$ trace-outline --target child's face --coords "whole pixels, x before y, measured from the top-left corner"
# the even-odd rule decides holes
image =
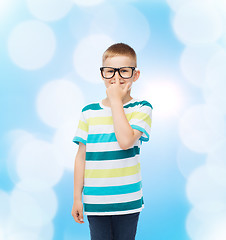
[[[111,67],[115,68],[128,67],[135,67],[135,63],[133,59],[131,57],[125,56],[116,56],[114,57],[110,57],[105,60],[103,64],[103,67]],[[120,76],[118,71],[116,71],[114,76],[112,78],[108,79],[102,77],[102,78],[104,81],[106,88],[107,88],[111,85],[109,84],[114,84],[116,80],[116,78],[119,79],[120,83],[120,85],[123,89],[126,85],[126,83],[130,82],[132,87],[132,83],[134,82],[139,78],[140,72],[139,70],[134,70],[132,77],[128,78],[124,78]],[[130,92],[130,89],[129,90]]]

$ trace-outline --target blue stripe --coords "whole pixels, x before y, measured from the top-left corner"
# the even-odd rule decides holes
[[[73,138],[73,142],[77,144],[78,146],[79,144],[79,142],[81,142],[86,145],[86,140],[82,139],[84,138],[78,137],[77,136]]]
[[[89,134],[87,139],[87,143],[91,143],[106,142],[117,142],[117,140],[114,131],[113,133],[107,134]]]
[[[139,130],[140,131],[145,133],[147,137],[141,136],[140,139],[142,141],[148,141],[149,139],[149,135],[147,131],[143,128],[139,126],[135,125],[131,125],[132,128],[135,129]]]
[[[84,186],[83,191],[84,195],[113,195],[124,194],[136,192],[141,190],[142,186],[142,184],[140,180],[139,182],[131,184],[118,186],[100,187],[88,187]]]

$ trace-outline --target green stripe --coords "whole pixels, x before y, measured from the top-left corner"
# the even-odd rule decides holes
[[[137,101],[133,103],[130,103],[124,106],[124,108],[126,108],[133,107],[140,104],[143,106],[148,106],[152,108],[153,109],[152,105],[149,102],[144,100],[145,101]],[[104,109],[98,104],[100,103],[94,103],[90,104],[86,106],[82,109],[82,112],[89,110],[100,110]]]
[[[115,186],[99,187],[88,187],[84,186],[83,191],[84,195],[113,195],[124,194],[136,192],[141,190],[142,184],[142,183],[140,180],[139,182],[131,184],[119,186]]]
[[[101,110],[102,109],[99,104],[100,103],[92,103],[94,104],[90,104],[86,106],[82,109],[82,112],[89,110]]]
[[[133,146],[135,147],[125,150],[110,151],[96,152],[86,152],[86,160],[88,161],[105,160],[112,160],[128,158],[133,157],[138,154],[140,153],[140,148],[137,146]]]
[[[108,212],[119,211],[123,211],[135,209],[141,208],[143,203],[143,196],[141,199],[133,201],[120,203],[106,204],[90,204],[84,203],[84,211],[89,212]]]
[[[140,105],[144,106],[148,106],[152,108],[153,109],[152,105],[147,101],[143,100],[145,101],[141,101],[137,102],[137,101],[133,103],[129,103],[129,104],[124,106],[124,108],[134,107],[134,106],[142,104]]]

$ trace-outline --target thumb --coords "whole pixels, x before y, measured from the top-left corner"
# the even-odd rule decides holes
[[[126,93],[130,88],[131,88],[132,84],[131,82],[128,82],[125,88]]]
[[[79,220],[82,221],[83,221],[83,211],[79,211]]]

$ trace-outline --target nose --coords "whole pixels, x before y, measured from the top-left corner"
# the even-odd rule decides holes
[[[116,78],[119,79],[122,77],[119,75],[119,71],[115,71],[115,72],[114,78],[118,77]]]

